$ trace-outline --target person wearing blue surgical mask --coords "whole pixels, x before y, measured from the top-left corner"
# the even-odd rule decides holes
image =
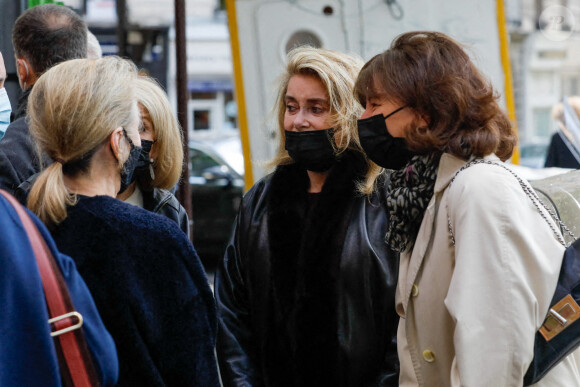
[[[4,87],[4,83],[6,78],[6,71],[3,59],[2,53],[0,51],[0,140],[2,139],[10,122],[11,106],[7,93]]]
[[[216,275],[215,288],[219,314],[217,351],[223,386],[392,386],[398,383],[398,362],[395,339],[398,321],[394,301],[399,256],[387,249],[384,240],[388,217],[382,205],[384,198],[365,184],[380,175],[385,180],[380,168],[365,157],[359,144],[356,122],[363,110],[353,97],[354,82],[362,63],[359,58],[339,52],[301,46],[289,52],[285,71],[282,75],[276,102],[279,149],[271,165],[275,168],[273,172],[255,184],[243,198],[231,240]]]

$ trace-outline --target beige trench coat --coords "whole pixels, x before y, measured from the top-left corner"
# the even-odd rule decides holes
[[[449,182],[465,161],[444,153],[439,166],[434,195],[427,208],[413,250],[402,254],[397,292],[397,311],[401,318],[398,333],[398,350],[401,363],[400,386],[522,386],[524,375],[533,357],[534,334],[542,324],[555,289],[564,249],[514,177],[501,167],[484,164],[474,165],[461,172],[448,190]],[[550,372],[538,385],[553,386],[580,386],[578,368],[573,354]],[[456,240],[455,247],[450,241],[448,218]],[[489,160],[500,162],[496,156],[488,156]]]

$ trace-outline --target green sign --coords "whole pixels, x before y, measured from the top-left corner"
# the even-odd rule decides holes
[[[45,0],[28,0],[28,7],[31,8],[38,5],[45,4],[51,4],[64,5],[64,3],[63,1]]]

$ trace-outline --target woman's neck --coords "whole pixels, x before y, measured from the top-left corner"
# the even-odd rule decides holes
[[[120,174],[117,161],[112,155],[107,145],[102,147],[96,151],[91,161],[87,173],[80,173],[73,177],[64,175],[64,183],[70,192],[86,196],[107,196],[116,197],[120,187]]]
[[[103,196],[101,195],[116,197],[116,184],[108,184],[102,181],[94,180],[87,176],[81,176],[72,178],[64,175],[64,182],[69,191],[73,193],[91,197],[94,196]]]
[[[329,171],[321,172],[316,172],[307,170],[308,178],[309,176],[310,184],[308,190],[309,193],[319,193],[321,192],[324,185],[326,179],[329,173]]]

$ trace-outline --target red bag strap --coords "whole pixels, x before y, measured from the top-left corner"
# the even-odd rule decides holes
[[[93,363],[81,327],[83,323],[82,315],[75,310],[63,277],[44,239],[27,213],[17,201],[5,191],[0,189],[0,193],[10,202],[17,213],[26,231],[36,259],[42,282],[50,318],[48,321],[51,326],[51,335],[55,340],[64,385],[79,386],[95,386],[99,385]]]

